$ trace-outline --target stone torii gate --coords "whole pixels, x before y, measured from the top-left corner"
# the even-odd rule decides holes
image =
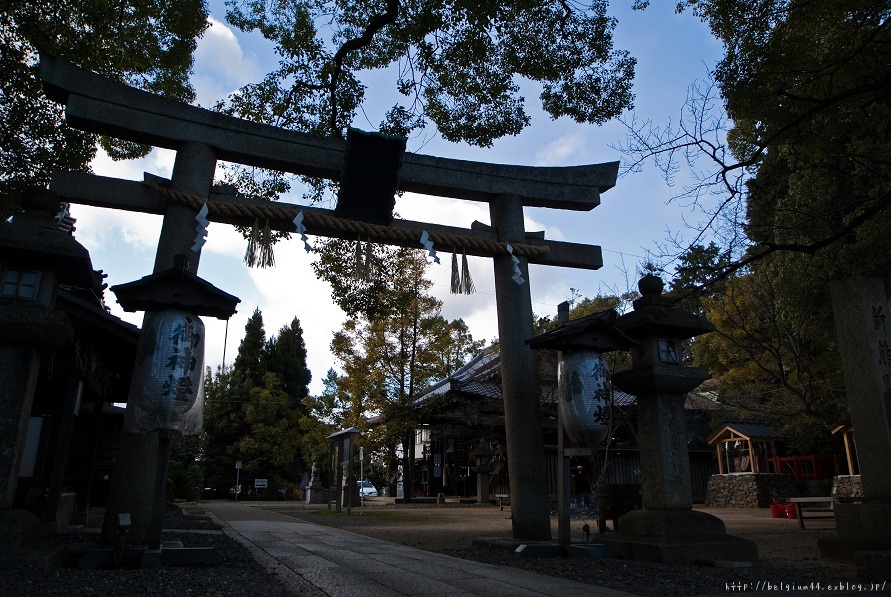
[[[602,267],[600,246],[544,240],[543,234],[524,231],[523,206],[589,211],[599,204],[599,194],[615,185],[619,162],[573,167],[537,167],[498,165],[404,153],[399,172],[400,190],[489,203],[491,226],[476,222],[468,229],[398,219],[382,224],[339,217],[336,211],[245,199],[212,186],[217,159],[298,174],[340,179],[349,147],[347,141],[313,136],[231,117],[171,100],[118,83],[59,60],[41,57],[42,81],[48,97],[64,104],[67,123],[82,130],[177,151],[171,181],[152,177],[142,183],[78,173],[56,173],[50,187],[66,202],[164,215],[154,267],[155,273],[172,267],[174,256],[191,250],[196,234],[195,216],[205,203],[210,221],[249,226],[259,217],[268,220],[271,230],[294,232],[293,218],[302,210],[307,234],[352,239],[419,248],[423,231],[440,251],[455,250],[493,258],[494,267],[514,537],[520,539],[550,539],[543,440],[541,434],[527,431],[540,428],[539,392],[534,353],[524,343],[532,334],[533,317],[527,263],[589,269]],[[158,435],[125,434],[109,510],[132,512],[135,527],[139,513],[148,512]],[[190,259],[189,270],[196,273],[201,249]]]

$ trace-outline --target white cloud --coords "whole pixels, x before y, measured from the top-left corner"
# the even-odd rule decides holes
[[[257,57],[252,54],[245,54],[234,32],[223,22],[210,17],[210,26],[199,40],[195,53],[195,64],[192,82],[196,90],[197,100],[200,105],[208,106],[214,102],[225,97],[242,86],[259,78],[260,72]]]
[[[135,160],[119,161],[112,160],[100,147],[96,156],[91,163],[91,167],[94,173],[98,175],[130,180],[143,181],[143,172],[149,172],[156,175],[168,178],[171,176],[176,155],[176,151],[158,148],[153,149],[149,155]]]
[[[73,206],[72,215],[77,218],[76,231],[77,240],[93,253],[99,253],[113,244],[117,244],[121,241],[131,249],[139,252],[150,251],[153,255],[158,240],[162,221],[161,216],[86,206]]]
[[[584,135],[578,132],[573,132],[560,137],[552,141],[536,152],[535,158],[537,166],[550,166],[565,165],[568,163],[578,163],[576,156],[585,149],[586,143]]]
[[[317,277],[310,264],[318,259],[317,255],[305,252],[299,238],[293,238],[289,241],[277,243],[275,251],[276,267],[266,269],[251,269],[249,274],[259,293],[258,297],[267,337],[277,334],[282,327],[289,324],[295,316],[300,320],[307,351],[307,363],[312,374],[311,393],[319,393],[322,389],[322,381],[328,369],[336,366],[331,357],[329,347],[334,333],[342,328],[345,315],[332,301],[330,285]],[[243,310],[253,312],[253,306],[245,305]],[[242,326],[239,335],[244,331]]]

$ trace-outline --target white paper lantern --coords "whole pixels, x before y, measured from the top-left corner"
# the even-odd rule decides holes
[[[560,412],[564,428],[573,444],[579,446],[593,446],[602,442],[609,430],[610,420],[609,397],[610,390],[607,365],[601,354],[593,351],[563,351],[558,367],[558,395]]]
[[[199,317],[181,310],[166,310],[149,314],[144,322],[143,336],[137,356],[137,363],[131,385],[127,410],[127,428],[136,431],[153,431],[159,429],[175,430],[187,435],[200,433],[203,421],[203,392],[205,327]]]

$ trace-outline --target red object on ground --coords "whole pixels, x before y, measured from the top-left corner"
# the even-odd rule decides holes
[[[798,519],[796,504],[792,503],[793,504],[785,504],[785,512],[788,519]]]
[[[786,504],[780,504],[776,503],[769,505],[772,518],[786,518]]]

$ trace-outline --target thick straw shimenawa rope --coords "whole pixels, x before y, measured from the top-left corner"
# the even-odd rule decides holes
[[[251,219],[261,218],[291,221],[302,208],[271,203],[219,203],[202,199],[194,195],[178,191],[150,182],[144,182],[145,185],[179,202],[198,210],[206,203],[210,213],[231,217],[235,216]],[[321,227],[342,232],[350,232],[367,236],[372,239],[410,241],[419,242],[421,232],[405,228],[392,227],[335,217],[329,215],[311,211],[304,211],[304,224],[310,227]],[[442,234],[427,232],[430,239],[442,250],[453,250],[470,249],[485,250],[493,254],[507,253],[506,243],[487,240],[475,237]],[[514,255],[521,257],[539,256],[549,253],[549,247],[510,242]]]

